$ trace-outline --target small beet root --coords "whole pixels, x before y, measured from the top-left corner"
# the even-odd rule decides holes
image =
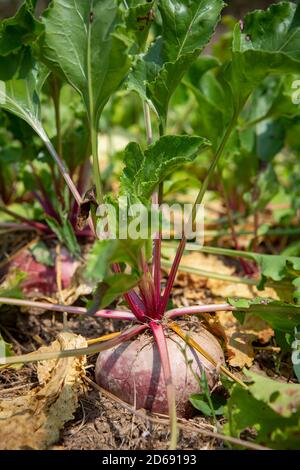
[[[157,413],[168,414],[168,405],[165,384],[158,349],[151,336],[144,334],[134,340],[126,342],[112,349],[100,353],[97,360],[96,369],[96,382],[103,388],[129,404],[133,405],[138,409],[142,408]],[[176,389],[176,405],[178,417],[188,417],[191,411],[189,400],[191,393],[200,393],[199,383],[194,373],[201,377],[203,369],[206,373],[208,384],[211,390],[217,383],[220,377],[215,367],[199,353],[186,344],[176,333],[170,333],[167,342],[171,366],[173,382]],[[202,326],[200,331],[190,336],[219,364],[224,364],[224,356],[221,346],[215,337]]]
[[[57,294],[57,272],[55,266],[47,266],[35,260],[34,256],[28,249],[24,249],[15,257],[13,259],[10,264],[10,269],[14,269],[16,268],[27,274],[27,278],[22,283],[22,291],[26,294],[32,294],[36,297],[53,296]],[[71,287],[73,277],[79,265],[79,262],[73,258],[67,250],[63,247],[61,255],[62,288],[66,289]],[[55,249],[52,250],[53,259],[56,260]]]

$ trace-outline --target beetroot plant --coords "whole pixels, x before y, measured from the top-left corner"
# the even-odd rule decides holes
[[[1,303],[41,307],[46,309],[127,321],[132,325],[112,338],[82,350],[64,351],[61,356],[100,352],[96,369],[96,379],[99,384],[126,401],[159,413],[169,414],[171,422],[171,449],[176,446],[176,415],[185,416],[189,396],[196,391],[204,370],[209,388],[216,386],[219,371],[235,379],[225,367],[222,348],[212,334],[202,328],[194,335],[173,320],[178,317],[218,311],[252,309],[254,305],[230,303],[173,309],[171,301],[172,289],[189,236],[186,228],[196,222],[198,210],[223,156],[231,152],[239,120],[251,96],[268,76],[297,73],[300,63],[300,9],[295,4],[287,2],[277,4],[265,11],[254,11],[235,26],[229,60],[217,68],[216,61],[199,56],[212,38],[224,5],[221,0],[53,0],[40,19],[35,19],[33,12],[35,1],[27,0],[11,24],[3,24],[0,51],[7,45],[7,54],[0,57],[3,63],[11,56],[14,66],[0,84],[1,107],[26,121],[40,137],[57,165],[79,209],[77,217],[81,229],[89,225],[96,238],[87,258],[85,276],[95,284],[94,298],[87,309],[5,298],[0,299]],[[71,86],[79,94],[85,107],[92,155],[94,186],[85,197],[76,188],[65,164],[52,144],[41,122],[39,96],[49,73]],[[103,109],[118,89],[139,95],[144,116],[147,146],[131,141],[124,151],[124,168],[120,179],[118,192],[105,192],[98,156],[98,137]],[[210,162],[187,222],[183,224],[183,232],[166,281],[161,275],[163,229],[160,208],[164,201],[164,182],[169,175],[186,163],[200,164],[203,151],[210,154]],[[201,105],[199,111],[205,123],[203,135],[170,135],[168,128],[169,111],[175,93],[192,65],[199,75],[216,68],[207,83],[206,96],[196,94]],[[11,30],[17,22],[30,25],[30,31],[16,47],[9,46]],[[109,308],[121,296],[128,310],[114,310]],[[159,214],[156,229],[147,229],[154,213]],[[144,211],[137,223],[133,207],[143,206]],[[28,359],[21,357],[6,360],[11,363]],[[45,354],[33,360],[52,358],[51,354]],[[235,255],[242,258],[242,251]]]

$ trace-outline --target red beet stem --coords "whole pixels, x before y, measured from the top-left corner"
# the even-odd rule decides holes
[[[87,313],[87,309],[82,307],[76,307],[53,304],[42,302],[32,301],[19,299],[15,299],[0,297],[0,304],[5,304],[9,305],[22,306],[54,311],[61,312],[66,312],[72,314],[83,314],[83,315]],[[105,318],[131,321],[135,321],[136,319],[135,315],[130,312],[104,309],[96,312],[94,316],[97,317]]]
[[[179,316],[188,315],[192,315],[221,311],[232,311],[236,309],[232,306],[226,303],[222,304],[201,305],[183,308],[178,308],[170,310],[165,313],[166,317],[172,319]]]
[[[176,449],[177,439],[177,426],[176,407],[176,403],[175,388],[172,380],[172,376],[169,356],[165,334],[162,324],[152,321],[149,325],[153,333],[154,338],[157,344],[158,349],[160,356],[164,377],[166,388],[170,420],[171,428],[171,437],[170,450]]]

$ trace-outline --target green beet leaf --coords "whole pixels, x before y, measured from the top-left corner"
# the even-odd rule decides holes
[[[0,80],[10,80],[26,62],[26,58],[30,53],[31,46],[33,45],[43,30],[43,25],[34,17],[34,9],[36,1],[26,0],[17,12],[15,16],[4,20],[0,24]]]
[[[116,0],[55,0],[50,7],[44,14],[42,20],[45,27],[45,32],[41,39],[40,55],[42,59],[51,70],[64,78],[83,98],[91,122],[96,127],[100,114],[110,97],[119,87],[127,73],[131,63],[128,53],[129,40],[121,29],[122,16]]]
[[[48,72],[44,66],[35,63],[32,51],[33,47],[43,31],[43,25],[34,18],[34,7],[36,2],[32,2],[32,0],[27,0],[20,8],[14,17],[2,21],[0,25],[0,107],[24,120],[45,140],[46,136],[40,121],[40,107],[39,96],[43,85],[47,77]]]
[[[258,298],[251,300],[233,298],[229,298],[229,303],[236,308],[235,314],[239,320],[241,319],[240,314],[252,314],[264,320],[271,325],[273,329],[286,333],[294,333],[294,328],[300,325],[300,307],[296,305],[287,303],[280,301],[276,301],[268,299]]]
[[[155,0],[151,1],[147,1],[146,3],[136,2],[126,2],[129,4],[129,8],[126,11],[125,18],[127,32],[131,32],[135,41],[131,53],[138,53],[143,51],[145,47],[151,25],[152,25],[154,18],[154,6]]]
[[[195,159],[199,152],[209,145],[209,142],[201,137],[193,136],[164,136],[148,148],[143,152],[140,146],[136,143],[130,143],[125,150],[125,167],[122,179],[122,188],[124,192],[135,196],[139,199],[148,200],[157,185],[167,177],[172,172],[185,163],[189,163]]]
[[[24,76],[21,69],[17,75],[8,81],[0,81],[0,107],[26,121],[37,133],[44,141],[49,141],[49,140],[43,128],[40,117],[40,106],[39,95],[49,72],[43,65],[35,64],[27,71]],[[31,62],[30,56],[27,60]]]
[[[274,449],[299,449],[299,443],[300,401],[300,385],[281,383],[248,371],[246,373],[251,382],[247,391],[238,385],[234,385],[231,391],[231,395],[225,408],[225,415],[229,421],[224,427],[224,432],[238,438],[243,431],[250,428],[256,431],[256,442]]]
[[[85,273],[87,279],[98,284],[94,297],[94,300],[88,311],[93,312],[99,308],[103,308],[110,304],[111,302],[137,285],[141,277],[141,269],[139,256],[146,243],[146,240],[118,240],[109,239],[105,240],[97,240],[89,253],[87,259],[87,267]],[[123,268],[126,264],[132,271],[128,273],[123,272],[112,274],[111,267],[112,263],[118,263]]]
[[[244,252],[242,251],[211,247],[202,249],[204,252],[212,254],[234,257],[240,257],[245,259],[252,260],[257,264],[260,269],[261,276],[256,286],[263,291],[266,283],[275,289],[281,288],[286,297],[289,302],[295,301],[299,301],[300,285],[300,257],[292,256],[263,254],[252,252]]]
[[[197,58],[210,39],[220,18],[220,13],[224,5],[221,0],[214,0],[210,2],[203,0],[158,0],[158,7],[162,20],[162,37],[157,39],[155,43],[151,45],[147,53],[139,58],[137,64],[130,77],[128,86],[140,94],[143,99],[147,99],[156,111],[163,126],[166,124],[169,103],[171,98],[186,72]]]
[[[197,100],[199,111],[197,119],[197,124],[202,135],[212,141],[213,149],[216,150],[223,133],[231,118],[231,114],[227,111],[231,109],[230,106],[226,106],[226,102],[227,98],[222,85],[213,73],[205,73],[206,71],[204,68],[204,73],[198,72],[198,83],[193,84],[189,80],[185,80],[184,83]]]
[[[216,395],[211,395],[211,402],[213,409],[210,405],[205,394],[192,394],[189,399],[194,408],[200,411],[203,415],[211,417],[214,416],[222,416],[224,413],[224,409],[225,399]]]
[[[111,304],[115,300],[123,294],[127,293],[137,285],[140,279],[140,276],[136,274],[127,274],[122,273],[118,274],[115,274],[106,278],[104,282],[104,286],[103,293],[100,299],[99,308],[104,308]]]
[[[297,384],[289,383],[282,383],[262,376],[248,370],[245,375],[250,378],[251,382],[249,386],[250,392],[255,398],[264,402],[270,406],[275,412],[282,416],[287,418],[291,416],[300,409],[300,388]],[[276,390],[274,390],[274,385],[276,382]]]
[[[290,2],[286,2],[273,5],[268,9],[255,11],[246,16],[243,25],[237,24],[234,31],[233,48],[233,56],[231,64],[225,68],[224,77],[232,93],[234,113],[239,113],[249,96],[268,74],[287,73],[298,73],[300,65],[300,6]]]
[[[108,239],[106,240],[97,240],[94,244],[88,255],[87,262],[87,267],[86,274],[87,278],[96,281],[104,281],[110,274],[110,266],[114,263],[125,263],[138,273],[140,271],[139,258],[140,249],[145,245],[145,240],[118,240]]]

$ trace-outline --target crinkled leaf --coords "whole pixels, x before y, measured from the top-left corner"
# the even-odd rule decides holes
[[[0,24],[0,80],[9,80],[16,74],[19,69],[26,68],[31,46],[42,32],[43,28],[42,24],[34,17],[34,2],[31,0],[26,0],[22,5],[14,17],[3,20]]]
[[[24,120],[45,140],[47,140],[46,136],[40,121],[40,106],[39,97],[41,89],[48,75],[48,70],[40,64],[36,64],[33,58],[32,48],[43,30],[42,24],[34,18],[34,2],[27,0],[21,7],[15,16],[1,22],[0,30],[0,107]]]
[[[85,374],[86,356],[74,357],[59,357],[67,351],[86,348],[87,343],[84,338],[65,331],[60,334],[57,339],[49,346],[40,348],[37,353],[41,355],[52,353],[57,357],[53,360],[40,362],[37,367],[38,385],[30,389],[28,393],[0,400],[0,418],[1,422],[0,433],[0,450],[10,449],[19,450],[23,449],[40,450],[49,448],[59,440],[61,431],[66,423],[73,419],[79,402],[79,397],[85,390],[84,382]]]
[[[102,110],[112,94],[117,90],[127,73],[131,63],[128,53],[129,42],[120,25],[122,19],[117,0],[56,0],[44,14],[42,20],[46,29],[41,41],[41,58],[53,72],[61,76],[82,96],[91,121],[97,123]]]
[[[284,290],[286,290],[286,294],[288,295],[290,290],[290,298],[292,298],[299,303],[300,297],[300,257],[274,255],[252,254],[252,258],[259,266],[261,270],[261,279],[258,288],[262,290],[268,280],[274,281],[279,283],[283,280],[286,284]],[[276,284],[274,286],[276,289]],[[280,285],[278,285],[279,289]]]
[[[239,320],[239,313],[252,314],[262,319],[271,325],[273,329],[288,333],[294,333],[294,328],[300,325],[300,306],[279,301],[269,300],[271,299],[258,298],[251,300],[233,298],[229,298],[228,300],[230,304],[236,308],[235,314]]]
[[[162,66],[161,52],[162,44],[162,40],[159,36],[150,46],[146,53],[138,55],[136,63],[128,77],[126,84],[127,89],[135,92],[141,97],[143,101],[147,101],[153,109],[157,112],[151,100],[151,95],[148,90],[148,83],[154,81],[160,70]]]
[[[129,79],[129,88],[134,89],[141,95],[143,99],[147,98],[155,108],[162,122],[166,123],[169,101],[190,66],[198,57],[200,53],[209,41],[220,17],[220,13],[224,5],[222,0],[215,0],[208,2],[204,0],[159,0],[158,5],[162,20],[162,38],[156,41],[145,55],[141,56]]]
[[[230,422],[224,426],[225,433],[238,437],[245,429],[252,428],[258,432],[255,441],[262,444],[275,449],[299,449],[299,443],[300,417],[299,385],[282,383],[250,372],[245,372],[251,379],[248,390],[243,389],[238,385],[234,385],[225,409],[225,413]]]
[[[179,1],[169,0],[162,0],[159,4],[159,8],[162,18],[163,26],[162,39],[163,37],[161,54],[163,65],[155,79],[148,84],[148,92],[151,100],[163,121],[166,121],[169,103],[171,98],[191,64],[196,60],[203,49],[209,41],[220,18],[220,13],[224,5],[222,1],[216,0],[210,2],[190,0]]]
[[[150,28],[153,22],[154,16],[153,8],[154,6],[154,0],[152,2],[151,0],[144,3],[140,2],[129,2],[130,7],[126,10],[126,14],[125,18],[127,31],[130,31],[133,35],[135,39],[135,43],[133,47],[138,52],[143,50],[147,40]]]
[[[233,48],[233,59],[224,72],[224,77],[232,92],[233,102],[235,112],[239,112],[252,91],[260,84],[267,74],[286,73],[298,73],[300,65],[300,6],[290,2],[286,2],[273,5],[267,10],[257,10],[247,15],[244,20],[243,27],[237,24],[234,31]]]
[[[275,5],[266,10],[257,10],[247,15],[242,23],[237,23],[234,32],[231,61],[223,65],[215,76],[211,77],[210,82],[218,82],[223,94],[223,99],[214,100],[210,92],[211,85],[205,76],[206,83],[199,88],[195,87],[193,91],[200,106],[200,133],[211,140],[213,147],[217,148],[226,130],[231,123],[235,123],[247,100],[259,85],[270,75],[279,74],[298,73],[300,65],[300,7],[287,2]],[[278,133],[278,123],[274,125],[263,123],[258,131],[257,148],[253,149],[263,161],[271,159],[276,151],[282,149],[282,130]],[[296,111],[296,107],[291,111],[293,107],[291,97],[287,106],[287,99],[279,99],[280,85],[274,87],[267,83],[268,95],[263,110],[254,102],[253,109],[259,116],[252,116],[253,121],[263,113],[278,116],[279,110],[283,110],[285,115],[293,115]],[[276,142],[273,136],[276,130]]]
[[[149,147],[143,152],[140,146],[136,143],[130,143],[125,150],[125,165],[124,174],[122,178],[122,185],[123,191],[132,194],[141,199],[149,199],[156,186],[181,165],[193,161],[201,150],[210,144],[207,140],[197,136],[165,136]]]
[[[162,34],[163,40],[163,56],[165,60],[171,62],[177,60],[180,56],[202,50],[209,40],[219,18],[220,13],[225,3],[218,1],[212,1],[208,2],[204,0],[197,1],[193,0],[159,0],[158,7],[161,14],[163,30]]]
[[[296,274],[300,275],[300,258],[296,257],[289,257],[278,255],[265,255],[255,254],[254,258],[257,262],[261,268],[262,275],[266,277],[275,281],[279,281],[285,278],[290,274]]]

